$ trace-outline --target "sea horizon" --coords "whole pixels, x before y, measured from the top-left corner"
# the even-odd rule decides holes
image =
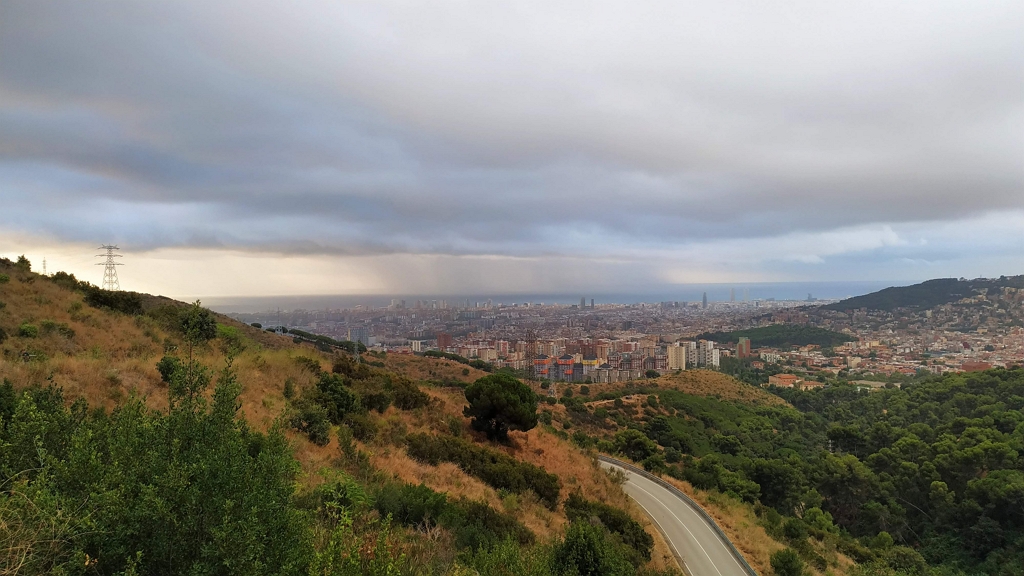
[[[914,282],[900,281],[817,281],[806,282],[701,283],[654,287],[646,291],[597,292],[523,293],[426,294],[396,293],[317,295],[246,296],[209,296],[202,299],[204,305],[220,313],[251,313],[275,310],[303,310],[350,309],[358,307],[383,307],[391,304],[392,300],[405,301],[406,307],[414,307],[417,301],[445,300],[450,307],[472,306],[490,301],[494,304],[578,304],[583,297],[589,306],[592,298],[595,304],[628,304],[670,302],[699,302],[706,291],[709,302],[728,302],[734,296],[737,302],[758,300],[797,301],[807,300],[809,296],[815,300],[838,300],[874,292],[888,287],[909,285]]]

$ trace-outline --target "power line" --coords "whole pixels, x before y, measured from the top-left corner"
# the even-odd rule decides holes
[[[105,254],[95,255],[98,257],[105,257],[105,262],[95,264],[105,266],[102,285],[102,289],[112,291],[120,291],[120,286],[115,266],[124,265],[113,260],[122,256],[113,252],[120,249],[114,245],[103,245],[98,248],[105,250]]]

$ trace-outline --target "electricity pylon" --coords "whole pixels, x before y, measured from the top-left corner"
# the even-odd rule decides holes
[[[113,260],[122,256],[113,252],[120,249],[114,245],[103,245],[98,248],[103,249],[107,253],[97,255],[97,257],[105,257],[105,262],[96,264],[105,266],[102,285],[102,289],[112,291],[120,291],[119,282],[115,266],[124,265]]]

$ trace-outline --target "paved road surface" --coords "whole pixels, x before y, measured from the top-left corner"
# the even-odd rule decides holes
[[[601,461],[602,467],[619,469],[626,473],[627,480],[623,486],[625,492],[637,502],[660,529],[677,555],[683,560],[687,572],[692,576],[745,576],[749,574],[736,558],[727,543],[722,541],[713,527],[685,501],[659,484],[643,476],[607,462]]]

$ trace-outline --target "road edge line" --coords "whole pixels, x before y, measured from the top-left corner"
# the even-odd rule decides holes
[[[732,554],[742,569],[746,571],[749,576],[759,576],[712,517],[699,504],[686,494],[661,478],[629,463],[603,455],[597,455],[598,459],[607,463],[619,466],[631,472],[639,474],[665,488],[685,502],[699,514],[713,529],[722,541],[726,543]]]

